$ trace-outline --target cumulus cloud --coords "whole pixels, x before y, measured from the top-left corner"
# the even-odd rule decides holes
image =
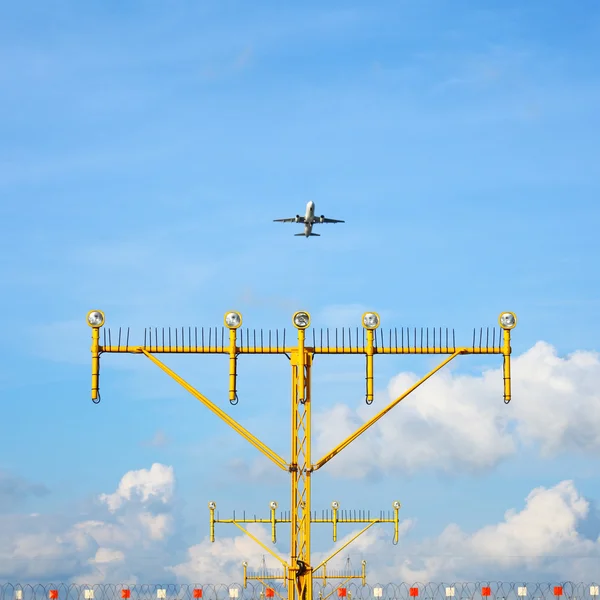
[[[281,564],[274,557],[267,553],[252,539],[241,532],[236,537],[220,537],[211,542],[207,537],[200,543],[192,546],[188,549],[187,558],[184,562],[168,568],[179,581],[202,581],[216,583],[221,582],[240,581],[243,561],[248,561],[250,566],[256,568],[262,563],[263,557],[265,566],[269,569],[281,569]],[[268,547],[272,547],[270,536],[266,529],[259,525],[249,524],[247,530]]]
[[[116,491],[112,494],[101,494],[100,500],[106,503],[110,511],[114,512],[121,507],[124,503],[137,497],[142,502],[156,501],[166,504],[171,500],[173,495],[174,479],[173,468],[155,462],[149,470],[144,469],[129,472],[122,478]]]
[[[551,345],[540,341],[533,348],[512,360],[513,402],[506,407],[501,400],[502,373],[500,369],[490,369],[477,376],[457,374],[449,370],[441,371],[410,395],[397,407],[330,462],[326,468],[338,476],[361,478],[368,474],[401,470],[407,472],[430,468],[448,472],[463,470],[475,472],[486,470],[515,453],[521,445],[536,445],[544,456],[552,456],[561,451],[596,452],[600,449],[600,359],[598,353],[581,351],[562,358]],[[352,409],[345,405],[338,405],[315,417],[316,451],[324,454],[376,413],[371,406]],[[401,373],[392,379],[385,394],[378,394],[375,406],[381,407],[399,395],[420,378],[412,373]]]
[[[505,580],[518,581],[533,575],[533,579],[558,581],[571,580],[583,581],[594,579],[600,554],[600,539],[587,539],[581,532],[586,521],[592,517],[590,503],[578,491],[572,481],[563,481],[550,488],[539,487],[531,491],[521,511],[508,510],[501,522],[486,526],[469,535],[454,524],[449,525],[437,538],[409,544],[393,564],[387,566],[380,576],[390,576],[393,571],[405,581],[480,581]]]
[[[0,578],[21,582],[54,580],[89,581],[123,581],[134,582],[140,577],[145,578],[153,574],[165,573],[164,566],[169,561],[169,549],[165,543],[173,532],[174,524],[172,505],[175,478],[172,467],[154,463],[150,469],[130,471],[124,475],[114,493],[100,495],[91,509],[96,512],[97,518],[81,520],[53,515],[6,515],[0,518]]]

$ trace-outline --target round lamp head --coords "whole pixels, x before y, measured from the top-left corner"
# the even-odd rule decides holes
[[[212,501],[211,500],[208,504],[208,506],[210,510],[214,510],[216,507],[216,502]]]
[[[339,507],[339,502],[335,501],[334,500],[331,504],[331,506],[333,510],[337,510]]]
[[[272,510],[276,510],[278,506],[278,503],[275,501],[271,501],[270,503],[270,507]]]
[[[401,508],[401,503],[397,500],[393,502],[393,508],[397,510]]]
[[[105,319],[103,311],[98,310],[91,310],[87,315],[87,322],[90,327],[94,328],[101,327],[104,323]]]
[[[515,313],[509,312],[502,312],[499,317],[499,323],[502,328],[506,330],[509,330],[515,327],[517,322]]]
[[[225,326],[230,329],[236,329],[240,327],[242,323],[242,319],[241,314],[235,311],[230,311],[225,314],[224,318]]]
[[[305,311],[297,311],[293,316],[293,323],[296,328],[301,329],[306,329],[310,324],[310,315]]]
[[[373,312],[367,312],[363,314],[362,321],[363,327],[369,330],[374,330],[379,326],[380,322],[380,318],[378,314]]]

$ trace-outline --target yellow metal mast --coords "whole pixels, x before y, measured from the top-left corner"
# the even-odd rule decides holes
[[[267,587],[269,579],[286,582],[287,600],[312,600],[314,579],[325,582],[329,579],[359,579],[366,585],[366,562],[362,561],[361,573],[327,574],[327,563],[375,523],[394,523],[394,543],[398,542],[398,531],[400,502],[393,501],[393,517],[381,513],[377,519],[361,510],[358,517],[339,510],[339,503],[334,500],[326,516],[318,518],[311,508],[311,481],[313,472],[321,468],[434,374],[459,355],[476,354],[499,354],[503,355],[504,402],[509,403],[511,399],[510,359],[511,353],[510,332],[516,325],[516,315],[511,312],[500,313],[499,320],[502,336],[493,329],[491,344],[489,327],[483,343],[483,328],[479,333],[479,343],[474,329],[472,345],[456,347],[453,331],[445,330],[445,341],[441,329],[426,330],[420,329],[420,342],[417,341],[417,330],[401,329],[399,344],[397,330],[389,330],[388,345],[380,325],[380,316],[374,312],[366,312],[362,318],[363,333],[362,341],[357,329],[353,344],[351,329],[341,329],[341,347],[337,328],[334,346],[329,330],[321,330],[319,345],[313,328],[312,345],[308,346],[306,334],[310,324],[310,315],[305,311],[298,311],[291,317],[297,332],[297,345],[285,346],[285,330],[281,341],[278,331],[268,333],[268,341],[264,339],[262,329],[257,344],[257,330],[252,331],[253,343],[248,329],[244,345],[241,314],[235,311],[225,313],[220,345],[217,329],[200,330],[200,336],[197,328],[160,330],[149,328],[144,331],[144,345],[129,345],[129,328],[123,345],[121,328],[118,334],[118,342],[114,346],[110,329],[103,328],[103,344],[100,343],[100,329],[104,326],[105,318],[103,311],[93,310],[87,314],[87,323],[92,329],[92,401],[100,402],[99,384],[100,356],[104,353],[122,353],[143,354],[280,468],[290,473],[291,498],[289,515],[276,516],[277,502],[270,502],[271,513],[269,519],[220,519],[215,515],[216,502],[209,502],[211,542],[215,540],[215,523],[228,523],[236,526],[281,563],[283,575],[248,575],[247,562],[243,562],[244,586],[250,578],[261,582],[273,596],[274,590]],[[438,365],[316,462],[311,461],[311,376],[313,359],[316,354],[363,354],[366,358],[366,404],[372,404],[374,397],[373,358],[375,354],[434,354],[447,356]],[[292,369],[291,444],[291,459],[289,463],[173,371],[155,356],[163,353],[209,354],[227,354],[229,358],[229,402],[237,405],[237,359],[240,354],[284,354],[289,357]],[[337,524],[342,523],[367,524],[364,528],[317,566],[311,564],[311,523],[329,523],[333,525],[333,540],[337,541]],[[248,523],[271,524],[272,543],[276,542],[276,523],[289,523],[291,531],[290,558],[287,562],[242,526]],[[230,331],[225,345],[225,329]]]

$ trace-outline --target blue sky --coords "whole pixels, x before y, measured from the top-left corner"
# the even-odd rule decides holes
[[[385,509],[397,496],[411,525],[382,577],[475,577],[491,572],[428,564],[408,571],[404,560],[432,554],[446,526],[456,523],[479,554],[477,531],[504,523],[506,510],[524,511],[528,494],[541,485],[574,510],[577,535],[597,539],[593,503],[600,500],[596,392],[600,376],[597,346],[598,168],[600,10],[594,2],[491,2],[485,3],[427,1],[366,3],[176,2],[3,3],[0,24],[0,180],[0,260],[2,328],[0,388],[4,424],[0,512],[38,534],[61,523],[62,535],[86,519],[120,520],[99,497],[115,492],[123,475],[159,464],[172,468],[174,493],[163,498],[173,521],[153,552],[165,552],[184,579],[194,569],[186,556],[208,534],[207,500],[214,499],[224,511],[264,512],[272,497],[287,507],[287,476],[264,469],[251,448],[141,356],[103,356],[101,405],[91,404],[88,310],[101,307],[110,327],[129,326],[139,342],[145,326],[216,326],[229,308],[241,311],[248,327],[289,327],[294,310],[311,310],[314,326],[357,326],[363,309],[379,310],[386,326],[454,326],[459,341],[468,342],[473,327],[494,326],[500,310],[514,310],[520,319],[512,341],[516,360],[514,403],[503,406],[501,374],[482,375],[501,361],[464,356],[449,373],[395,410],[388,434],[378,430],[336,469],[324,470],[314,488],[314,507],[327,507],[334,496],[349,508]],[[284,455],[288,456],[289,368],[286,358],[243,358],[239,365],[240,405],[227,404],[227,360],[223,357],[176,357],[168,361],[203,392]],[[382,406],[393,378],[430,369],[433,361],[380,356],[375,365],[377,403],[365,410],[361,359],[322,357],[315,362],[315,423],[358,423]],[[87,534],[86,551],[124,552],[117,572],[94,562],[94,576],[147,578],[157,572],[132,551]],[[320,213],[347,223],[321,227],[319,240],[294,237],[300,226],[271,223],[302,211],[310,198]],[[573,578],[584,566],[568,564],[508,565],[500,576]],[[16,581],[27,576],[22,560],[7,561],[22,532],[16,527],[0,541],[8,566],[0,577]],[[38,577],[80,578],[88,566],[56,571],[60,552]],[[401,433],[422,432],[404,459]],[[315,533],[320,552],[331,546],[328,531]],[[329,447],[337,432],[323,428],[318,442]],[[355,565],[372,551],[366,544],[352,555]],[[236,567],[213,558],[225,577]],[[44,514],[44,524],[31,525],[26,514]],[[577,514],[577,493],[590,508]],[[153,513],[142,496],[135,510]],[[231,540],[237,534],[220,527],[218,535]]]

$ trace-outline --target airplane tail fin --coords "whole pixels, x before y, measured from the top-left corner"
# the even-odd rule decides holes
[[[309,236],[315,236],[319,237],[320,235],[321,234],[311,233],[310,232]],[[305,234],[303,233],[297,233],[299,234],[294,234],[294,236],[305,236]]]
[[[310,236],[320,236],[320,234],[312,233],[311,232]]]

